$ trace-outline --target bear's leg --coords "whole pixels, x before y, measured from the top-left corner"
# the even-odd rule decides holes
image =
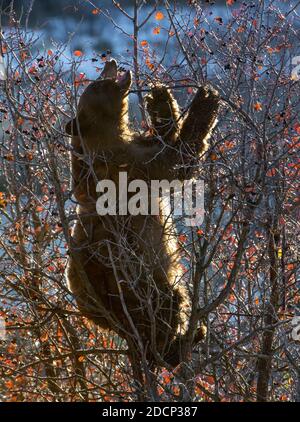
[[[206,142],[210,135],[212,130],[217,122],[217,116],[220,102],[220,98],[218,92],[211,88],[207,87],[200,87],[193,100],[189,109],[188,114],[183,123],[181,131],[178,140],[180,141],[188,147],[186,152],[190,151],[194,154],[198,155],[206,151],[208,146]]]
[[[161,137],[163,141],[170,144],[174,144],[180,127],[180,111],[177,102],[171,93],[169,89],[164,86],[157,86],[151,89],[151,94],[146,97],[146,103],[152,126],[155,131],[154,135]]]

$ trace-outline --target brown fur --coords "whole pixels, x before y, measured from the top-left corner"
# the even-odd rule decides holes
[[[127,100],[131,77],[128,73],[123,84],[116,82],[116,65],[113,60],[105,66],[104,79],[98,80],[89,85],[81,96],[76,118],[67,125],[67,131],[72,137],[72,170],[74,194],[78,203],[78,220],[73,232],[72,252],[68,269],[68,282],[82,313],[104,329],[112,329],[136,348],[138,354],[153,362],[164,360],[175,366],[180,360],[179,343],[186,330],[189,308],[189,300],[181,279],[183,275],[179,269],[178,252],[174,246],[174,235],[171,225],[154,216],[112,216],[98,217],[95,207],[97,198],[96,185],[99,180],[110,179],[118,183],[119,171],[127,171],[129,180],[142,179],[149,184],[151,180],[173,180],[179,177],[175,166],[190,160],[191,153],[196,157],[206,149],[206,139],[216,120],[219,101],[217,93],[206,88],[200,88],[193,101],[186,119],[181,121],[178,105],[169,90],[164,87],[154,87],[146,100],[149,114],[153,124],[154,136],[149,137],[132,134],[128,129],[127,110]]]

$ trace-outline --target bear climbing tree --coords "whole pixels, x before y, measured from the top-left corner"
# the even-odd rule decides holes
[[[150,185],[151,180],[176,180],[190,168],[190,163],[207,149],[207,141],[216,122],[220,100],[217,92],[207,87],[199,87],[185,117],[180,111],[176,101],[166,86],[154,86],[145,101],[152,126],[151,135],[142,135],[130,132],[128,124],[128,95],[131,84],[131,72],[118,72],[116,60],[107,61],[101,77],[86,88],[79,101],[76,117],[67,124],[66,131],[72,138],[72,164],[73,190],[78,206],[78,218],[72,234],[72,246],[68,270],[69,285],[83,314],[104,329],[112,330],[127,341],[130,356],[156,366],[168,364],[174,367],[181,361],[181,345],[187,330],[189,320],[190,300],[180,265],[180,256],[176,245],[174,225],[167,223],[161,216],[145,215],[114,215],[98,216],[96,209],[97,194],[96,187],[98,182],[106,178],[118,184],[120,172],[126,172],[129,180],[141,179]],[[201,338],[201,333],[194,332],[195,340]]]

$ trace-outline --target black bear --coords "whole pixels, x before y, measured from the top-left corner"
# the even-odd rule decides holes
[[[72,236],[73,241],[68,269],[68,283],[82,313],[104,329],[111,329],[127,341],[130,350],[135,350],[138,356],[160,366],[165,362],[174,367],[180,362],[180,342],[186,332],[190,307],[190,301],[179,264],[180,258],[176,245],[174,227],[159,215],[99,215],[96,210],[98,181],[111,180],[119,188],[120,173],[126,173],[128,181],[143,180],[150,186],[152,180],[177,180],[181,168],[188,168],[192,158],[199,157],[207,148],[207,141],[216,122],[220,100],[217,91],[207,87],[199,88],[185,117],[181,115],[177,102],[165,86],[155,86],[146,98],[147,109],[152,123],[151,135],[144,136],[130,132],[128,120],[128,95],[131,84],[131,72],[118,72],[116,60],[108,61],[100,78],[89,85],[82,94],[78,105],[76,118],[67,124],[66,131],[72,138],[72,163],[73,191],[78,204],[78,218]],[[149,193],[149,199],[159,202],[160,198],[153,198]]]

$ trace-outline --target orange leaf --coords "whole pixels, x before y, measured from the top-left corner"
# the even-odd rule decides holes
[[[48,333],[47,332],[43,334],[40,338],[40,339],[42,343],[47,342],[49,338]]]
[[[10,380],[5,382],[5,386],[9,389],[12,389],[14,385],[12,381]]]
[[[74,53],[75,56],[78,57],[82,57],[83,56],[83,52],[79,50],[75,50]]]
[[[294,126],[294,130],[299,134],[300,134],[300,123],[296,123]]]
[[[269,170],[266,174],[268,177],[274,177],[276,174],[276,170],[277,169],[273,168]]]
[[[186,242],[187,238],[187,236],[183,234],[182,234],[178,236],[179,241],[183,243]]]
[[[158,11],[155,16],[155,19],[159,21],[164,19],[164,14],[160,11]]]
[[[168,384],[171,382],[171,379],[169,375],[165,375],[164,378],[165,383]]]
[[[5,53],[7,53],[7,49],[6,45],[2,44],[0,52],[3,56]]]
[[[100,14],[100,9],[93,9],[92,12],[93,15],[97,15]]]
[[[20,57],[23,62],[27,57],[27,53],[23,51],[20,53]]]
[[[215,380],[213,376],[207,376],[206,378],[206,382],[211,385],[214,385],[215,384]]]
[[[236,298],[235,299],[235,295],[234,294],[230,294],[229,297],[229,301],[232,303],[234,303]]]
[[[261,111],[262,109],[262,104],[260,102],[256,102],[253,106],[254,110],[257,111]]]
[[[4,159],[6,159],[8,161],[14,161],[14,157],[12,153],[7,154],[5,157],[4,155]]]
[[[148,42],[146,40],[142,40],[140,43],[141,46],[144,47],[148,46]]]
[[[16,122],[17,126],[21,126],[24,122],[24,119],[22,117],[18,117],[17,121]]]
[[[159,27],[155,27],[153,30],[153,34],[156,35],[160,34],[161,28]]]
[[[34,157],[33,152],[30,152],[30,151],[26,153],[26,156],[29,161],[32,161]]]
[[[27,71],[31,74],[35,74],[37,72],[37,68],[34,66],[33,66]]]

